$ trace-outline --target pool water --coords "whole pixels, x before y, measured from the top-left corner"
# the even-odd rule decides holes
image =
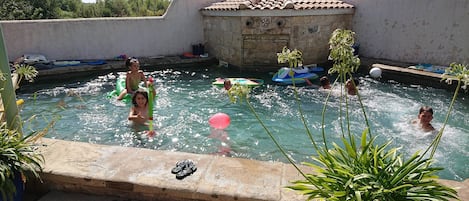
[[[130,105],[106,97],[114,88],[118,73],[112,73],[61,81],[23,85],[16,95],[26,101],[21,113],[23,119],[36,115],[32,120],[25,122],[25,131],[40,130],[54,117],[61,116],[54,127],[46,136],[50,138],[110,145],[114,145],[207,154],[220,154],[233,157],[246,158],[267,161],[287,161],[279,151],[250,111],[245,103],[231,103],[225,91],[210,84],[218,77],[252,77],[264,79],[266,84],[252,90],[250,101],[262,119],[291,157],[297,162],[310,161],[310,155],[315,153],[299,117],[293,87],[278,85],[271,82],[272,74],[264,73],[242,72],[223,67],[198,66],[191,68],[181,68],[146,70],[146,74],[156,79],[155,84],[158,96],[154,110],[154,124],[158,135],[151,139],[146,136],[144,131],[135,129],[127,120]],[[406,156],[426,148],[432,140],[432,134],[420,132],[409,122],[417,117],[418,109],[424,105],[433,106],[435,114],[432,123],[437,129],[441,128],[453,94],[445,90],[406,85],[393,82],[381,82],[362,76],[360,86],[360,92],[370,120],[373,135],[377,135],[380,142],[392,139],[394,146],[401,146]],[[436,165],[446,168],[439,173],[442,178],[457,180],[469,179],[469,166],[467,162],[469,154],[469,103],[467,94],[460,94],[436,154]],[[315,88],[299,87],[298,92],[309,127],[319,142],[321,130],[321,113],[326,93]],[[339,98],[332,96],[326,119],[327,140],[339,142],[340,135],[340,122],[337,118],[340,102]],[[361,134],[364,127],[362,114],[356,98],[350,98],[351,129],[357,134]],[[231,119],[231,125],[224,130],[211,129],[207,119],[218,112],[227,113]]]

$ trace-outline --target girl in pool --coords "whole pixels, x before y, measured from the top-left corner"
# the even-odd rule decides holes
[[[148,113],[148,94],[145,90],[139,89],[133,94],[132,101],[133,105],[130,110],[128,118],[128,120],[133,122],[135,124],[143,125],[147,125],[147,121],[149,120]]]
[[[117,100],[122,100],[126,94],[132,94],[139,88],[139,84],[142,80],[143,82],[148,84],[145,77],[143,73],[143,71],[139,70],[139,62],[136,58],[130,57],[126,60],[126,65],[129,69],[129,70],[126,75],[126,89],[122,90],[122,91],[118,97]]]
[[[428,132],[435,131],[435,129],[430,123],[433,118],[433,110],[431,107],[427,106],[424,106],[420,108],[418,116],[418,119],[412,121],[413,124],[417,124],[418,122],[419,128],[421,128],[424,132]]]

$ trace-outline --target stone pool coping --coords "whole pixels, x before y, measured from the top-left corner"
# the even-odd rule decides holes
[[[210,155],[197,154],[178,152],[93,144],[42,138],[39,150],[44,156],[45,160],[44,168],[41,176],[43,183],[37,182],[27,186],[31,189],[40,189],[44,192],[56,190],[70,192],[76,192],[100,195],[106,195],[141,200],[168,200],[172,201],[185,200],[286,200],[298,200],[302,197],[291,190],[284,188],[290,180],[302,178],[290,164],[275,162],[269,162]],[[176,179],[175,175],[171,173],[171,169],[175,166],[176,162],[184,159],[190,159],[194,161],[198,169],[195,173],[181,180]]]
[[[269,162],[219,156],[147,149],[93,144],[43,138],[38,142],[40,146],[39,151],[43,154],[45,161],[41,175],[42,182],[32,181],[27,182],[27,188],[44,193],[51,191],[58,191],[110,196],[139,200],[155,200],[178,201],[186,200],[199,201],[227,200],[246,201],[283,201],[306,200],[304,197],[289,189],[284,188],[289,181],[302,178],[292,165],[279,162]],[[190,159],[196,163],[198,169],[195,173],[181,180],[176,179],[171,170],[179,160]],[[444,184],[457,189],[461,200],[469,200],[469,178],[463,182],[439,180]],[[300,166],[301,169],[311,172],[310,167]]]

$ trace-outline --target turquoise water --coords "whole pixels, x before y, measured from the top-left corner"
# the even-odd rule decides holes
[[[298,117],[298,108],[296,104],[292,87],[273,84],[270,80],[272,74],[232,72],[225,68],[199,66],[192,68],[160,69],[152,71],[146,70],[147,75],[155,77],[158,97],[156,102],[154,122],[158,135],[150,141],[142,131],[137,131],[126,121],[130,106],[106,97],[107,93],[113,90],[118,74],[112,73],[53,82],[23,85],[17,93],[19,98],[25,99],[25,104],[21,112],[23,119],[36,115],[32,120],[25,124],[25,130],[38,130],[44,127],[50,119],[60,116],[55,126],[46,136],[50,138],[93,143],[207,154],[227,154],[232,157],[247,158],[266,161],[286,161],[245,104],[231,104],[225,91],[210,85],[216,77],[254,77],[264,79],[266,83],[252,91],[250,100],[263,121],[296,162],[310,161],[309,157],[314,151],[301,121]],[[381,82],[362,76],[360,92],[370,120],[373,134],[378,135],[381,142],[392,138],[394,146],[401,146],[406,157],[416,151],[425,149],[431,141],[432,135],[428,133],[422,133],[408,122],[415,118],[421,105],[431,105],[435,111],[433,125],[437,128],[441,128],[453,93],[438,89],[406,85],[393,82]],[[469,179],[469,166],[467,162],[469,154],[469,105],[468,96],[463,94],[458,99],[436,155],[436,164],[446,169],[439,174],[442,178],[460,180]],[[298,91],[309,128],[315,137],[319,137],[321,130],[321,112],[326,93],[313,88],[299,87]],[[340,122],[337,118],[340,102],[339,98],[332,96],[326,119],[327,141],[337,141],[340,137]],[[351,129],[359,135],[363,129],[363,119],[356,98],[350,98]],[[227,113],[231,118],[231,125],[223,131],[211,129],[208,122],[210,116],[219,112]]]

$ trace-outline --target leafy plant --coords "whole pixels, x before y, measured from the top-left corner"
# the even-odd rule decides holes
[[[345,108],[340,108],[339,116],[342,145],[328,143],[326,139],[324,118],[327,110],[328,94],[323,108],[322,117],[322,147],[318,146],[306,123],[298,96],[294,87],[302,122],[316,152],[312,158],[313,162],[305,162],[304,164],[315,169],[314,173],[304,173],[294,162],[275,138],[273,134],[265,125],[250,103],[246,93],[233,94],[245,99],[249,108],[278,148],[282,153],[305,179],[294,181],[288,188],[295,190],[307,196],[307,200],[318,199],[336,201],[352,200],[356,201],[395,200],[442,200],[457,199],[457,194],[455,190],[438,183],[436,173],[443,168],[431,167],[434,152],[438,144],[444,129],[444,125],[435,139],[423,155],[416,151],[409,159],[404,159],[398,148],[389,147],[391,140],[379,145],[376,141],[376,137],[372,136],[366,113],[359,94],[357,95],[364,117],[364,128],[361,134],[354,134],[350,128],[349,110],[347,93],[341,93],[341,100],[345,100]],[[334,64],[328,73],[338,73],[338,80],[345,81],[347,77],[352,77],[352,73],[357,70],[360,63],[359,57],[353,55],[354,33],[349,30],[336,29],[333,33],[329,42],[331,49],[329,59],[333,60]],[[450,107],[452,107],[461,82],[465,78],[464,86],[467,86],[468,71],[466,66],[452,64],[447,73],[452,75],[444,78],[458,80],[459,84]],[[288,52],[284,48],[283,52],[278,54],[279,62],[288,60]],[[431,147],[432,153],[430,157],[424,158],[425,154]],[[294,57],[298,62],[299,58]]]
[[[15,130],[9,130],[4,122],[0,126],[0,193],[4,201],[5,200],[13,200],[13,196],[16,191],[16,188],[14,182],[15,176],[22,175],[23,181],[25,180],[24,176],[26,172],[32,173],[34,177],[39,178],[38,171],[42,171],[41,164],[43,161],[43,157],[35,151],[35,147],[31,145],[31,140],[35,135],[32,134],[25,137],[21,137],[22,135]]]
[[[3,200],[12,200],[17,190],[15,184],[15,178],[21,176],[24,182],[25,174],[27,172],[33,174],[34,177],[39,177],[38,172],[42,170],[41,165],[43,159],[41,155],[35,151],[35,148],[32,143],[38,136],[36,133],[23,137],[21,121],[19,117],[18,110],[15,100],[16,99],[15,90],[11,81],[11,76],[9,66],[7,63],[6,49],[4,45],[3,34],[0,25],[0,56],[2,63],[0,66],[1,70],[0,77],[0,89],[2,101],[5,110],[1,112],[6,114],[6,122],[0,122],[0,194]],[[27,79],[32,79],[37,75],[37,71],[33,67],[25,65],[17,65],[14,70],[18,72],[21,81],[24,76]],[[38,135],[45,135],[47,130],[45,130]],[[53,123],[48,125],[53,125]]]
[[[283,48],[281,53],[277,53],[278,61],[278,63],[288,63],[289,67],[292,68],[298,67],[298,66],[302,64],[303,59],[302,58],[302,52],[296,49],[293,50],[293,51],[288,48],[285,46]]]
[[[14,67],[14,72],[18,74],[19,76],[19,78],[17,82],[18,84],[21,83],[22,79],[28,80],[29,82],[33,82],[35,77],[37,76],[38,72],[35,67],[25,64],[15,64]]]

